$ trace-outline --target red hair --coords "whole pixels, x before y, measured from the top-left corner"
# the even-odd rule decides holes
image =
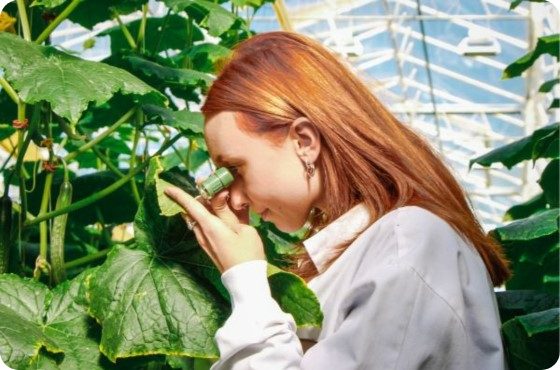
[[[368,89],[334,54],[317,42],[305,36],[288,32],[270,32],[257,35],[240,43],[222,66],[220,74],[209,90],[202,111],[207,121],[220,112],[234,111],[238,122],[244,130],[264,136],[274,142],[285,138],[291,123],[299,117],[305,116],[317,127],[321,135],[321,151],[316,163],[325,191],[332,200],[323,212],[326,223],[333,221],[358,203],[365,202],[374,221],[396,208],[413,204],[430,211],[446,221],[478,250],[495,285],[501,285],[510,275],[507,262],[499,245],[488,237],[475,217],[462,188],[451,172],[426,141],[398,120],[380,103]],[[309,269],[309,256],[298,272],[304,276],[316,273]],[[344,251],[353,239],[339,247],[333,261]],[[312,222],[317,227],[322,217],[315,217]]]

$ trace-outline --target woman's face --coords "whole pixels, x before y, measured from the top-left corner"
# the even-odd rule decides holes
[[[299,130],[294,129],[294,124],[285,140],[279,144],[275,144],[263,137],[242,131],[238,126],[233,112],[221,112],[205,123],[205,135],[211,157],[217,166],[235,168],[234,174],[235,180],[229,188],[230,196],[230,205],[234,211],[242,211],[244,206],[261,215],[263,219],[274,223],[277,228],[285,232],[295,232],[303,226],[311,209],[316,206],[320,193],[319,171],[310,180],[306,177],[303,158],[307,158],[314,163],[318,153],[313,154],[313,147],[309,145],[312,141],[305,136],[305,129]],[[243,221],[248,222],[248,211],[237,213]]]

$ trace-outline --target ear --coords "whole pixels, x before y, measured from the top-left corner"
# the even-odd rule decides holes
[[[314,163],[317,159],[321,150],[321,143],[319,130],[317,128],[310,120],[305,117],[300,117],[292,122],[289,133],[289,137],[294,146],[295,151],[301,159]]]

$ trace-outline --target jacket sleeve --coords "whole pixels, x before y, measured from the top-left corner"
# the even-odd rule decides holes
[[[267,278],[267,263],[263,260],[246,262],[233,267],[222,274],[222,281],[230,293],[232,304],[232,313],[222,328],[217,331],[216,339],[220,354],[220,360],[212,366],[212,370],[273,370],[277,369],[288,370],[295,370],[299,368],[303,354],[302,348],[296,333],[296,326],[292,316],[283,312],[271,295],[270,289]]]

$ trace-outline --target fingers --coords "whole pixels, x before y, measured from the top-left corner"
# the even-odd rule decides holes
[[[215,214],[227,225],[231,228],[234,229],[240,222],[237,216],[230,208],[228,203],[229,195],[229,191],[220,191],[215,197],[211,199],[210,203]]]
[[[209,223],[214,221],[215,217],[204,205],[190,195],[179,188],[174,186],[169,187],[165,188],[164,193],[182,207],[186,212],[189,218],[198,222],[203,228],[207,227]]]

